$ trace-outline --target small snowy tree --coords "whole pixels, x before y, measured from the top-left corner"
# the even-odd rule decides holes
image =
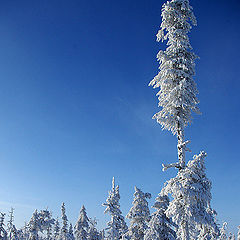
[[[88,238],[90,240],[101,240],[101,235],[98,231],[96,227],[97,223],[96,219],[89,219],[89,223]]]
[[[22,235],[23,239],[22,240],[30,239],[29,238],[29,233],[30,235],[29,231],[29,227],[27,223],[25,222],[24,226],[22,230]]]
[[[222,228],[220,230],[220,235],[218,239],[221,240],[227,240],[228,239],[227,236],[227,224],[228,223],[224,222]]]
[[[37,210],[35,210],[35,212],[33,214],[32,218],[30,219],[29,226],[29,240],[39,240],[39,236],[38,233],[40,229],[39,215]]]
[[[1,213],[0,211],[0,240],[7,240],[7,232],[4,227],[5,226],[4,222],[5,218],[5,213]]]
[[[125,222],[124,217],[121,215],[122,213],[120,209],[120,206],[119,202],[120,198],[119,189],[119,185],[115,186],[115,180],[113,177],[112,184],[112,189],[113,190],[109,191],[109,195],[106,201],[107,202],[102,205],[106,207],[104,213],[109,213],[111,216],[111,221],[107,223],[108,227],[106,228],[107,232],[107,236],[106,239],[109,240],[118,240],[122,238],[123,236],[127,231],[127,226]]]
[[[231,233],[230,232],[228,239],[229,240],[235,240],[235,235]]]
[[[51,240],[52,230],[55,220],[55,219],[52,218],[52,215],[48,209],[44,209],[46,210],[41,210],[39,213],[39,222],[41,226],[41,231],[45,231],[46,233],[46,240]]]
[[[238,231],[237,240],[240,240],[240,226],[238,226]]]
[[[12,239],[13,237],[13,227],[14,215],[13,217],[14,210],[12,207],[11,210],[9,212],[9,218],[7,226],[8,226],[8,235],[9,239]]]
[[[156,210],[157,211],[152,214],[151,219],[145,232],[144,240],[175,240],[176,238],[176,234],[174,230],[175,226],[171,219],[167,217],[165,213],[169,205],[169,200],[168,196],[159,194],[153,206]]]
[[[135,191],[134,195],[133,206],[130,210],[126,217],[131,220],[130,221],[130,226],[127,235],[131,238],[129,239],[138,240],[142,240],[144,237],[144,233],[147,228],[147,223],[149,222],[150,218],[150,213],[148,205],[147,198],[150,199],[152,194],[148,193],[143,193],[139,188],[135,187]]]
[[[11,232],[12,232],[11,236],[12,237],[8,239],[12,240],[20,240],[18,236],[18,231],[15,226],[14,224],[13,224]]]
[[[166,215],[174,221],[179,227],[177,233],[178,239],[192,239],[196,240],[200,230],[202,239],[209,239],[209,237],[217,237],[218,229],[215,220],[214,212],[211,208],[210,204],[211,198],[211,182],[207,178],[205,172],[204,158],[206,157],[206,153],[202,151],[199,155],[195,155],[192,161],[189,161],[187,165],[184,169],[180,170],[175,178],[170,179],[166,184],[162,191],[162,194],[171,194],[173,198],[167,210],[166,211]],[[215,234],[216,236],[209,236]]]
[[[58,217],[55,222],[55,224],[53,230],[53,235],[54,239],[58,239],[59,237],[60,229],[60,225],[58,219]]]
[[[69,240],[74,240],[75,238],[74,237],[72,224],[70,223],[68,235],[69,236]]]
[[[78,220],[74,228],[75,230],[75,236],[76,240],[87,240],[88,236],[89,222],[89,220],[87,216],[86,210],[84,206],[81,207],[83,208],[81,208]]]
[[[61,209],[62,215],[62,226],[59,237],[59,240],[68,240],[68,220],[66,214],[65,203],[62,203]]]

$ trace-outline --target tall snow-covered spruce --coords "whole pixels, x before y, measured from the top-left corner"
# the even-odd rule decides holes
[[[191,23],[196,26],[196,19],[188,0],[171,0],[164,4],[162,10],[162,20],[161,27],[157,35],[157,41],[169,40],[167,42],[168,48],[164,51],[160,50],[157,56],[157,58],[160,63],[159,72],[149,84],[155,88],[160,88],[160,90],[157,94],[159,102],[159,105],[162,109],[152,117],[157,120],[157,122],[161,124],[163,129],[170,130],[174,135],[177,134],[178,144],[178,153],[179,165],[174,165],[177,167],[182,169],[185,165],[185,154],[187,141],[184,140],[184,129],[191,121],[191,111],[199,112],[197,105],[199,101],[196,96],[198,92],[193,77],[195,73],[195,59],[198,57],[192,52],[192,48],[190,44],[188,34],[191,28]]]
[[[179,170],[177,176],[169,180],[162,191],[161,195],[166,195],[170,194],[173,198],[165,212],[167,217],[172,219],[178,226],[177,231],[177,239],[181,240],[200,239],[215,239],[218,233],[218,229],[215,220],[215,211],[212,210],[210,205],[211,195],[211,183],[206,177],[204,164],[205,152],[195,155],[193,159],[186,164],[185,154],[188,149],[186,146],[190,141],[185,141],[184,136],[184,130],[191,122],[192,116],[192,112],[199,113],[197,96],[198,92],[193,77],[195,74],[195,61],[197,57],[192,50],[188,35],[193,25],[196,25],[196,19],[188,0],[169,0],[162,6],[162,21],[160,29],[157,35],[157,41],[161,41],[167,40],[167,47],[165,51],[160,50],[157,56],[157,58],[160,63],[159,72],[150,83],[149,85],[160,89],[157,94],[161,110],[152,117],[165,129],[171,131],[173,135],[177,135],[177,141],[178,159],[177,163],[166,165],[163,164],[163,171],[173,166]]]

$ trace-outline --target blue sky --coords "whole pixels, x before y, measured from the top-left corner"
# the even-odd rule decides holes
[[[148,82],[157,74],[158,65],[155,54],[166,45],[157,43],[155,37],[161,21],[160,11],[163,1],[155,0],[124,0],[120,1],[78,0],[6,1],[2,0],[0,10],[0,162],[1,169],[0,180],[0,210],[7,212],[12,205],[15,209],[15,221],[18,227],[24,225],[23,221],[28,221],[35,208],[40,209],[47,207],[53,211],[54,216],[60,216],[60,204],[65,201],[69,218],[74,224],[82,203],[87,207],[88,216],[99,218],[99,226],[103,227],[108,219],[103,213],[104,209],[101,205],[105,200],[111,185],[111,179],[114,175],[120,186],[122,212],[125,216],[131,206],[133,190],[135,185],[152,194],[151,205],[162,187],[164,182],[176,174],[175,170],[161,172],[161,164],[176,162],[176,139],[169,132],[161,131],[160,127],[151,117],[158,110],[156,92],[148,86]],[[239,157],[239,127],[240,117],[239,100],[240,76],[239,59],[239,18],[240,4],[238,0],[191,0],[199,25],[193,28],[190,37],[195,52],[200,56],[196,68],[196,80],[199,90],[200,108],[203,114],[195,117],[193,123],[186,131],[187,138],[191,140],[191,148],[194,155],[201,150],[207,151],[208,155],[206,162],[208,177],[213,181],[212,204],[218,213],[219,224],[227,220],[232,231],[240,224]],[[188,154],[188,160],[193,154]]]

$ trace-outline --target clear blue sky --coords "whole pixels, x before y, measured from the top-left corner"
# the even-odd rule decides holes
[[[148,82],[156,75],[158,66],[155,54],[166,45],[157,43],[155,37],[161,21],[160,11],[163,0],[124,0],[120,1],[104,0],[71,0],[11,1],[1,0],[0,5],[0,164],[1,168],[0,181],[0,210],[7,211],[14,206],[17,227],[23,225],[30,217],[35,208],[40,209],[48,206],[55,216],[60,216],[60,206],[63,200],[66,204],[68,217],[74,224],[82,203],[86,206],[89,216],[96,216],[100,223],[100,227],[104,226],[109,216],[104,216],[101,204],[106,198],[111,185],[111,179],[114,175],[120,186],[122,212],[125,216],[131,205],[134,185],[153,194],[150,206],[159,192],[164,182],[176,174],[175,170],[161,172],[161,164],[176,161],[176,139],[168,132],[161,131],[160,127],[151,117],[158,110],[156,92],[148,86]],[[192,141],[190,146],[194,154],[202,150],[207,151],[208,157],[206,161],[208,177],[213,181],[212,204],[218,213],[219,222],[227,221],[234,232],[240,223],[239,158],[240,111],[239,106],[240,71],[239,62],[239,40],[240,36],[239,19],[240,5],[239,0],[191,0],[199,24],[191,32],[191,42],[196,53],[201,57],[196,66],[196,80],[199,92],[201,116],[194,116],[194,122],[187,130],[187,138]]]

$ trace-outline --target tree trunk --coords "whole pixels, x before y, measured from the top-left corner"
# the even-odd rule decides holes
[[[179,122],[181,121],[178,121],[177,126],[177,134],[178,146],[177,144],[178,152],[178,157],[179,163],[181,168],[184,168],[185,166],[185,146],[183,145],[184,141],[184,129],[181,123]]]

